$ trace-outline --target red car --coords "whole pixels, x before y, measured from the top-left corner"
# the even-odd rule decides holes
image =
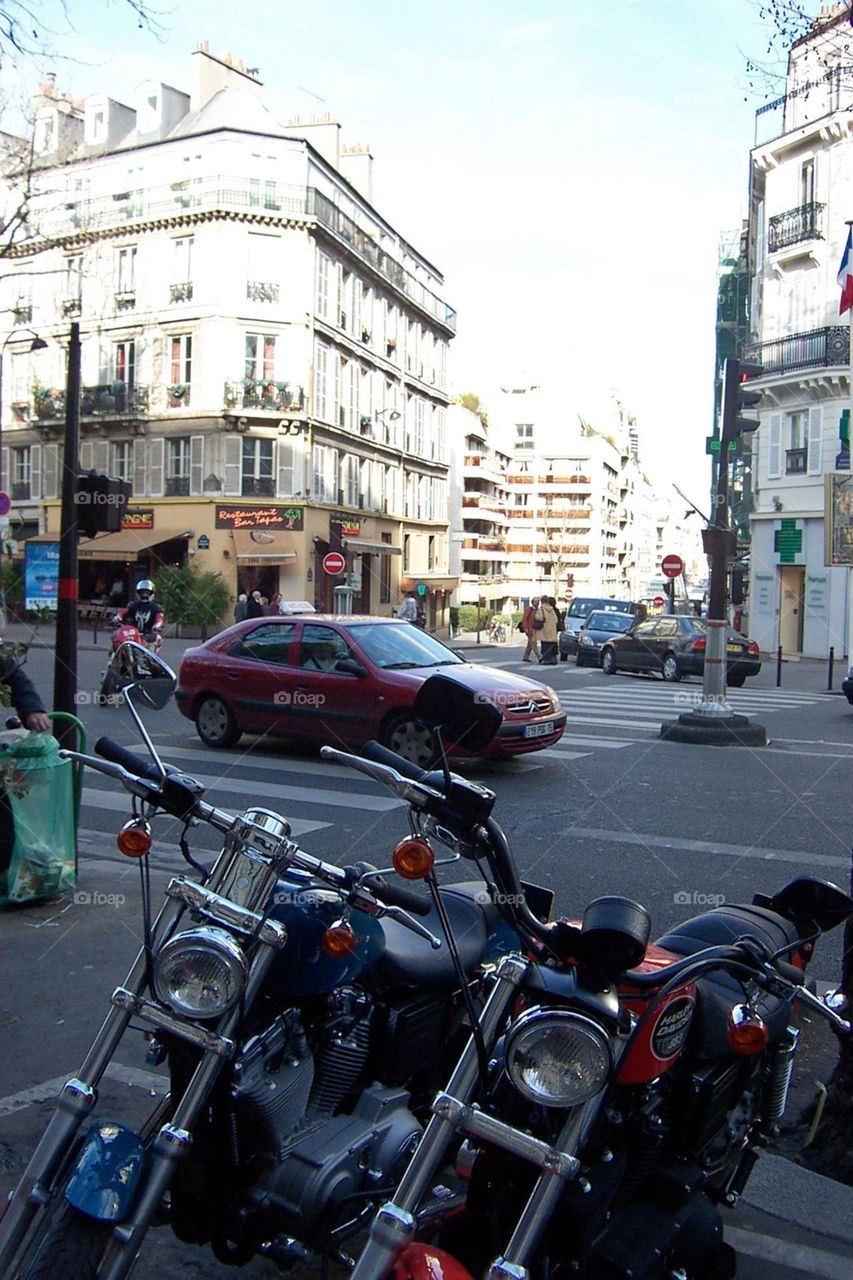
[[[453,676],[499,707],[504,720],[486,755],[508,756],[543,749],[560,740],[567,718],[553,690],[530,679],[468,662],[428,634],[402,620],[364,616],[337,618],[314,615],[303,618],[268,617],[244,621],[223,631],[204,644],[184,652],[176,695],[179,710],[195,723],[200,739],[210,747],[232,747],[244,732],[296,738],[317,743],[358,745],[374,738],[424,768],[433,763],[437,747],[432,732],[415,722],[410,709],[421,683],[439,669],[452,669]]]

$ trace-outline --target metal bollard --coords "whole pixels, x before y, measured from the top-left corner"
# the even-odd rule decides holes
[[[94,644],[98,644],[98,621],[99,621],[97,613],[93,613],[92,620],[92,639]]]
[[[827,691],[832,691],[833,683],[834,655],[834,646],[829,648],[829,652],[827,685]]]
[[[781,687],[782,679],[782,668],[783,650],[781,644],[777,651],[776,688]]]

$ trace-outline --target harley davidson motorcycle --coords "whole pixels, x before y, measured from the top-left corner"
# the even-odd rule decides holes
[[[388,758],[384,781],[399,794],[401,779],[409,778],[409,803],[426,844],[436,838],[461,855],[485,864],[493,898],[526,947],[496,963],[487,998],[448,1082],[432,1103],[432,1116],[395,1192],[378,1212],[352,1280],[448,1280],[580,1277],[584,1280],[723,1280],[735,1274],[735,1253],[723,1240],[722,1209],[737,1203],[760,1152],[779,1136],[798,1044],[798,1010],[819,1012],[842,1037],[853,1031],[840,992],[819,999],[806,984],[806,967],[819,936],[853,915],[852,898],[826,881],[803,876],[749,904],[719,907],[686,922],[651,944],[649,915],[641,905],[620,897],[601,897],[587,907],[581,922],[548,921],[520,885],[505,836],[491,814],[495,795],[434,774],[424,778],[408,762]],[[439,674],[423,685],[414,709],[425,724],[441,725],[454,699],[457,717],[468,715],[483,745],[497,726],[493,707],[465,705],[466,693]],[[323,747],[323,754],[383,780],[377,765]]]
[[[234,816],[204,802],[202,785],[159,760],[137,707],[164,707],[174,690],[175,676],[163,662],[140,645],[125,645],[113,666],[153,764],[105,738],[92,755],[66,754],[120,783],[133,796],[133,815],[118,835],[119,850],[142,864],[144,942],[78,1072],[60,1091],[55,1112],[0,1221],[0,1275],[28,1280],[118,1280],[129,1273],[149,1226],[165,1224],[185,1242],[210,1243],[218,1259],[238,1265],[261,1253],[283,1268],[297,1261],[341,1257],[344,1244],[391,1190],[422,1132],[432,1098],[466,1039],[465,1020],[476,1019],[485,963],[519,945],[477,882],[445,887],[431,899],[402,878],[421,874],[421,845],[403,839],[394,853],[398,879],[365,864],[339,867],[308,855],[293,842],[285,819],[260,807]],[[96,1115],[99,1083],[130,1023],[147,1034],[149,1063],[168,1067],[169,1094],[138,1130]],[[155,919],[144,865],[151,842],[149,819],[159,811],[182,821],[181,850],[197,874],[173,877]],[[187,842],[188,829],[204,822],[225,836],[222,850],[209,872],[193,860]],[[408,799],[411,783],[401,777],[395,793]]]

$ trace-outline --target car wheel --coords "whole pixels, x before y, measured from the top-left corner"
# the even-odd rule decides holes
[[[733,675],[727,677],[727,685],[731,687],[738,688],[743,686],[745,681],[745,676],[741,675]]]
[[[662,675],[664,680],[668,682],[676,682],[680,681],[682,677],[676,657],[673,653],[667,653],[664,659],[662,667]]]
[[[231,711],[221,699],[213,695],[206,695],[198,704],[195,715],[195,723],[198,734],[205,745],[214,748],[226,748],[235,745],[241,736],[241,732]]]
[[[601,668],[604,674],[609,676],[616,674],[618,670],[614,650],[607,648],[602,652],[601,664]]]
[[[435,735],[429,728],[419,722],[409,713],[402,713],[391,719],[384,730],[382,739],[383,745],[418,767],[429,770],[436,761],[438,753]]]

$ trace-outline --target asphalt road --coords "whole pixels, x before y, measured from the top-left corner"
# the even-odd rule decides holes
[[[698,680],[669,685],[643,677],[605,676],[564,663],[541,671],[520,664],[520,649],[511,644],[471,655],[553,684],[569,714],[567,732],[559,745],[518,761],[466,765],[465,772],[497,790],[496,815],[508,834],[524,877],[555,889],[559,911],[575,916],[596,896],[618,892],[647,905],[656,937],[687,916],[723,902],[749,902],[756,891],[771,892],[799,873],[814,873],[848,885],[853,831],[848,781],[853,750],[853,711],[842,696],[826,693],[826,669],[810,663],[786,664],[778,691],[773,668],[731,695],[732,705],[767,726],[771,745],[759,750],[685,746],[658,740],[659,725],[702,695]],[[0,1056],[0,1188],[5,1191],[43,1126],[57,1082],[75,1068],[105,1011],[105,996],[123,976],[139,941],[138,872],[115,851],[114,835],[129,813],[129,799],[105,778],[86,777],[80,839],[81,861],[78,893],[63,903],[5,913],[0,1023],[6,1048]],[[342,767],[325,765],[313,751],[245,737],[231,752],[204,749],[191,725],[173,706],[147,716],[148,727],[163,756],[206,782],[210,802],[235,810],[256,802],[285,813],[306,850],[339,863],[363,859],[386,866],[394,844],[406,830],[405,811],[380,787]],[[848,1275],[853,1269],[851,1245],[816,1202],[800,1223],[789,1209],[777,1216],[766,1202],[736,1211],[741,1276],[765,1276],[772,1258],[775,1277]],[[92,705],[104,653],[81,647],[79,662],[80,713],[92,742],[104,732],[140,750],[139,738],[126,710]],[[134,1278],[148,1280],[165,1273],[217,1277],[229,1274],[206,1254],[157,1237],[146,1248]],[[147,1107],[158,1083],[129,1039],[108,1089],[113,1115]],[[182,866],[173,822],[163,817],[155,827],[154,884]],[[839,974],[841,937],[839,931],[821,941],[810,972],[820,982],[833,983]],[[53,652],[33,648],[27,670],[46,694],[52,686]],[[196,852],[214,852],[212,833],[193,837]],[[167,640],[163,657],[177,664],[183,643]],[[242,1275],[268,1275],[263,1264],[253,1264]],[[817,1060],[825,1065],[826,1046],[817,1045]],[[782,1241],[784,1256],[773,1256],[771,1246]]]

